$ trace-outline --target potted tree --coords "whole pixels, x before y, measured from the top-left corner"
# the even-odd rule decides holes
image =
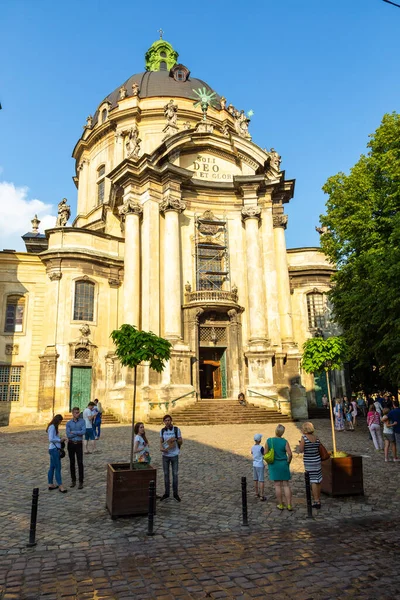
[[[171,343],[153,333],[139,330],[134,326],[124,323],[119,329],[112,331],[111,336],[116,348],[116,354],[122,365],[133,369],[133,392],[132,425],[130,452],[130,461],[126,463],[110,463],[107,467],[107,496],[106,504],[112,518],[131,515],[148,514],[148,492],[150,480],[156,481],[156,469],[149,464],[134,462],[134,431],[137,387],[137,367],[143,362],[147,362],[151,368],[160,373],[165,367],[165,363],[170,359]]]
[[[308,373],[319,374],[325,372],[327,381],[333,450],[329,459],[322,462],[322,469],[323,479],[320,491],[333,496],[346,495],[360,495],[364,494],[363,482],[362,457],[337,451],[330,383],[330,371],[340,369],[347,356],[348,350],[347,345],[342,336],[332,336],[324,339],[322,334],[306,341],[303,346],[302,368]]]

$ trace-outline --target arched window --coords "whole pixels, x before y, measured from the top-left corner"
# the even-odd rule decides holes
[[[307,302],[308,320],[309,328],[320,328],[322,329],[326,327],[326,303],[325,294],[318,292],[313,292],[308,294],[307,295]]]
[[[165,58],[166,56],[166,52],[165,51],[161,51],[160,54],[160,56]]]
[[[80,280],[75,283],[74,306],[74,315],[72,319],[82,321],[94,321],[94,294],[95,284],[89,281]]]
[[[97,205],[101,205],[104,201],[105,193],[105,165],[103,165],[98,168],[97,173]]]
[[[106,108],[105,107],[102,111],[101,116],[101,122],[104,123],[106,121],[108,112]]]
[[[167,65],[166,61],[161,61],[160,64],[160,70],[167,70]]]
[[[16,295],[11,295],[7,297],[6,306],[5,324],[4,331],[7,332],[23,332],[23,325],[25,305],[25,300],[24,296]]]

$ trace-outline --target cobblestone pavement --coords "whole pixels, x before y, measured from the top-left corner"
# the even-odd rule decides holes
[[[127,460],[130,428],[126,426],[104,426],[99,446],[101,453],[85,456],[85,488],[69,490],[65,495],[47,490],[46,476],[48,467],[47,438],[43,428],[6,427],[0,430],[0,597],[5,599],[32,598],[156,598],[253,597],[271,592],[278,598],[336,598],[340,595],[352,598],[394,598],[399,579],[390,559],[395,557],[399,535],[379,521],[397,514],[400,506],[400,463],[384,463],[382,454],[375,452],[362,422],[357,432],[338,433],[338,449],[359,453],[364,456],[365,496],[341,499],[323,498],[323,506],[312,521],[306,519],[302,457],[296,455],[292,463],[294,500],[294,513],[276,511],[271,483],[266,484],[268,502],[261,503],[253,497],[250,449],[254,433],[263,433],[263,440],[274,433],[275,425],[233,425],[186,427],[182,431],[184,442],[180,463],[180,505],[172,499],[157,505],[154,538],[146,538],[146,517],[111,520],[105,508],[106,463]],[[31,493],[37,485],[40,489],[37,537],[38,545],[33,551],[25,547],[28,537]],[[249,479],[249,531],[245,534],[241,525],[241,478],[244,474]],[[154,466],[161,467],[157,428],[147,426]],[[327,447],[331,447],[329,421],[317,421],[317,433]],[[285,435],[294,449],[300,437],[300,424],[289,423]],[[67,458],[63,460],[63,481],[70,485]],[[162,472],[158,470],[158,492],[163,493]],[[58,591],[54,587],[54,570],[60,583]],[[341,574],[338,578],[338,559]]]

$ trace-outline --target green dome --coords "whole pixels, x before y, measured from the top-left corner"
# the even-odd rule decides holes
[[[145,65],[146,71],[152,71],[169,70],[177,63],[178,53],[173,49],[172,45],[162,38],[153,43],[146,53],[145,58]]]

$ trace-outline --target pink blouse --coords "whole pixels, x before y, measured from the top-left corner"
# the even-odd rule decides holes
[[[367,423],[369,427],[372,424],[376,424],[380,425],[380,417],[378,412],[368,412],[367,417]]]

